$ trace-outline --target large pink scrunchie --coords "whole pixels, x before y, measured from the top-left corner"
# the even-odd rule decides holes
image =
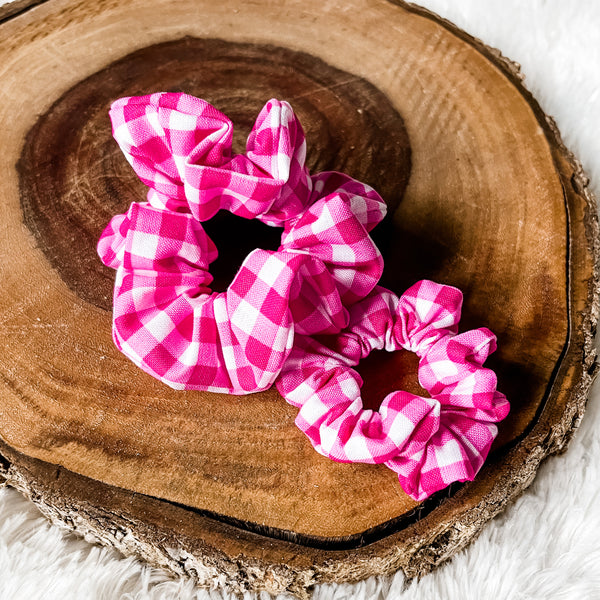
[[[274,382],[293,344],[294,335],[335,334],[348,324],[347,307],[368,295],[380,279],[384,261],[368,233],[385,216],[385,204],[373,189],[345,175],[328,171],[311,177],[305,166],[305,137],[289,104],[271,99],[261,112],[248,139],[246,155],[231,155],[232,126],[230,120],[205,101],[183,94],[163,93],[117,100],[110,109],[114,136],[140,179],[150,187],[147,203],[133,203],[128,212],[113,218],[99,240],[98,251],[103,263],[117,270],[113,306],[113,337],[118,347],[140,368],[175,388],[244,394],[265,389]],[[284,226],[281,246],[277,252],[256,249],[248,256],[226,292],[211,293],[209,267],[218,252],[200,224],[222,208],[245,218],[256,218],[268,224]]]
[[[504,395],[496,390],[497,380],[493,371],[482,366],[488,355],[495,350],[495,336],[487,329],[483,328],[457,334],[463,295],[458,289],[425,280],[414,285],[400,297],[379,286],[367,297],[351,307],[348,327],[338,335],[319,338],[297,336],[277,382],[278,390],[289,403],[300,408],[296,422],[318,452],[336,461],[347,462],[383,463],[397,473],[402,487],[407,494],[420,501],[454,481],[472,480],[483,464],[497,432],[496,423],[508,415],[509,405]],[[397,391],[385,396],[378,411],[364,410],[360,392],[362,380],[353,368],[373,350],[395,351],[402,348],[415,352],[420,358],[418,374],[420,384],[432,397],[423,397],[404,391]]]

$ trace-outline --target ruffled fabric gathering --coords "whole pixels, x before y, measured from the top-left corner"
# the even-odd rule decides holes
[[[147,202],[133,203],[125,214],[114,216],[99,240],[98,251],[103,263],[117,270],[113,302],[113,338],[118,348],[140,368],[174,388],[245,394],[263,390],[275,384],[282,396],[299,410],[296,422],[318,452],[336,461],[383,464],[395,471],[405,492],[420,501],[454,481],[472,480],[481,467],[497,433],[496,423],[506,416],[510,405],[497,388],[496,375],[482,364],[495,349],[495,336],[485,328],[458,334],[462,295],[458,289],[428,281],[418,282],[400,297],[378,285],[384,266],[381,255],[369,234],[385,215],[386,205],[374,189],[341,173],[328,172],[311,175],[305,165],[306,143],[302,127],[289,104],[272,99],[261,111],[248,138],[245,154],[232,154],[233,123],[207,102],[184,94],[161,93],[117,100],[110,109],[113,135],[137,175],[149,187]],[[254,250],[246,257],[226,292],[211,291],[210,264],[218,257],[217,248],[201,226],[221,209],[283,229],[278,251]],[[364,410],[360,392],[362,381],[354,367],[373,350],[396,351],[400,349],[414,351],[419,357],[418,377],[429,398],[398,390],[385,398],[378,411]]]
[[[340,173],[325,172],[311,177],[305,165],[306,143],[300,124],[288,103],[270,100],[261,111],[249,137],[245,155],[232,155],[232,125],[228,118],[205,101],[182,94],[163,93],[117,100],[110,110],[114,137],[139,177],[149,188],[147,203],[132,203],[127,213],[113,218],[99,240],[98,251],[103,263],[117,270],[113,300],[113,338],[118,348],[140,368],[174,388],[243,394],[264,390],[273,384],[293,344],[294,335],[336,334],[348,324],[348,306],[369,294],[382,276],[383,258],[368,233],[385,217],[385,203],[372,188]],[[249,253],[226,292],[212,292],[209,267],[219,254],[200,222],[211,218],[219,210],[227,210],[239,216],[283,227],[280,247],[276,252],[259,249]]]
[[[488,356],[496,347],[496,338],[489,329],[482,328],[457,334],[463,295],[458,289],[424,280],[414,285],[399,298],[387,289],[378,287],[365,299],[351,307],[349,326],[338,335],[327,338],[298,337],[276,384],[279,391],[289,403],[299,408],[296,424],[308,437],[316,451],[336,461],[384,464],[397,473],[403,490],[416,500],[423,500],[454,481],[472,480],[481,467],[497,434],[496,423],[508,415],[509,405],[504,395],[498,392],[495,372],[482,366]],[[354,367],[374,350],[396,351],[401,349],[410,350],[419,356],[418,380],[431,397],[425,397],[404,391],[395,391],[384,398],[378,411],[364,409],[361,397],[362,380]]]

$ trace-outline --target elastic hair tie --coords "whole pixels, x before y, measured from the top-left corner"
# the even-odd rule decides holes
[[[463,295],[458,289],[428,281],[418,282],[400,297],[377,285],[383,269],[382,257],[368,234],[385,215],[385,205],[375,190],[341,173],[327,172],[311,176],[305,166],[306,144],[301,126],[288,103],[270,100],[260,113],[248,139],[245,155],[232,154],[232,123],[207,102],[184,94],[164,94],[119,99],[111,108],[112,132],[134,170],[149,189],[146,203],[132,203],[127,213],[113,217],[97,245],[103,263],[116,269],[113,314],[113,338],[118,347],[140,368],[175,388],[244,394],[263,390],[275,383],[283,398],[300,409],[295,422],[319,453],[339,462],[383,463],[396,472],[406,493],[420,501],[454,481],[472,480],[480,469],[497,433],[496,423],[506,416],[510,405],[497,389],[496,375],[482,364],[495,348],[495,335],[483,328],[457,334]],[[209,269],[218,251],[201,224],[221,210],[283,228],[278,251],[254,250],[247,256],[226,292],[212,293]],[[362,381],[354,367],[373,350],[411,350],[419,356],[418,380],[430,398],[399,390],[386,396],[378,411],[364,410],[360,390]]]
[[[400,297],[379,286],[365,299],[351,307],[348,327],[338,335],[318,338],[298,336],[277,382],[277,389],[289,403],[299,408],[296,423],[319,453],[339,462],[383,463],[398,474],[401,487],[418,502],[455,481],[472,480],[483,464],[497,432],[496,423],[508,415],[509,405],[504,395],[496,390],[497,380],[493,371],[482,366],[488,355],[496,349],[495,336],[487,329],[483,328],[457,334],[463,295],[458,289],[425,280],[415,284]],[[405,391],[392,392],[384,398],[378,411],[364,410],[360,393],[362,378],[353,368],[372,351],[385,349],[390,352],[406,348],[419,356],[418,376],[420,384],[432,397],[419,396]]]
[[[383,259],[368,233],[385,216],[385,204],[372,188],[340,173],[326,172],[311,177],[304,164],[306,147],[303,131],[289,104],[270,99],[261,112],[249,136],[245,155],[232,155],[232,122],[207,102],[184,94],[163,93],[117,100],[110,110],[114,136],[138,176],[150,188],[147,203],[132,203],[127,213],[113,218],[98,241],[98,252],[104,264],[117,270],[113,307],[113,338],[118,348],[143,370],[176,389],[195,389],[242,394],[263,390],[272,385],[293,345],[295,335],[335,334],[348,325],[348,307],[368,295],[378,282],[383,268]],[[217,249],[200,224],[223,209],[248,219],[255,218],[273,226],[283,226],[281,245],[276,252],[258,249],[248,255],[226,292],[212,293],[209,266],[217,257]]]

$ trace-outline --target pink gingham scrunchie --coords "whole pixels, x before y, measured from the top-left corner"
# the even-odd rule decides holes
[[[425,280],[415,284],[399,298],[384,288],[378,287],[367,297],[351,307],[349,326],[339,335],[319,338],[298,336],[277,382],[277,388],[287,401],[300,409],[295,422],[318,452],[338,462],[383,463],[398,474],[401,486],[408,495],[420,501],[455,481],[472,480],[483,464],[497,433],[496,423],[508,415],[509,405],[504,395],[496,390],[497,379],[493,371],[482,366],[488,355],[495,350],[495,337],[488,329],[482,328],[457,334],[463,295],[458,289]],[[388,394],[377,411],[363,409],[360,391],[362,380],[353,368],[373,350],[397,351],[401,348],[415,352],[419,358],[418,378],[421,385],[432,397],[423,397],[402,390]]]
[[[348,324],[348,307],[369,294],[381,276],[384,261],[368,233],[385,216],[385,205],[374,189],[340,173],[326,172],[311,177],[304,164],[306,146],[303,131],[289,104],[271,99],[262,110],[249,137],[245,155],[231,155],[232,127],[230,120],[205,101],[183,94],[163,93],[117,100],[110,109],[114,136],[136,173],[149,188],[147,203],[133,203],[126,214],[114,216],[99,240],[98,251],[103,263],[117,270],[113,303],[113,339],[120,350],[146,372],[175,388],[244,394],[262,390],[272,385],[293,345],[294,335],[336,334]],[[256,218],[272,226],[284,226],[279,251],[256,250],[249,254],[226,292],[212,293],[209,266],[217,257],[217,250],[200,223],[224,209],[244,218]]]
[[[454,481],[472,480],[486,458],[497,431],[497,424],[510,410],[505,396],[496,390],[496,375],[482,364],[495,348],[495,336],[485,328],[458,334],[462,295],[458,289],[426,281],[418,282],[400,297],[377,285],[383,269],[382,257],[368,234],[385,214],[385,204],[373,189],[340,173],[329,172],[311,175],[305,167],[306,143],[300,124],[288,103],[270,100],[258,116],[243,155],[232,154],[232,123],[207,102],[184,94],[162,94],[120,99],[111,106],[112,132],[131,165],[149,189],[146,203],[133,203],[125,214],[114,216],[102,235],[97,248],[104,263],[116,270],[113,315],[113,337],[118,347],[139,367],[173,387],[243,394],[264,390],[275,382],[284,399],[300,409],[295,422],[319,453],[341,462],[383,463],[397,473],[404,491],[419,501]],[[201,224],[221,210],[283,228],[280,247],[276,252],[257,249],[248,255],[226,292],[212,293],[209,269],[218,251]],[[387,395],[378,411],[364,410],[360,394],[361,378],[353,368],[373,350],[397,351],[402,347],[419,355],[418,379],[430,398],[400,391]]]

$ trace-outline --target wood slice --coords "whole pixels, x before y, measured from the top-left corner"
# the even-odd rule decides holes
[[[210,585],[219,582],[234,590],[290,591],[302,596],[316,582],[355,580],[400,569],[409,577],[425,573],[457,551],[532,480],[543,457],[562,449],[583,415],[587,392],[597,369],[593,340],[597,318],[598,278],[598,227],[595,204],[579,164],[563,146],[556,128],[521,84],[517,68],[494,51],[425,10],[387,0],[279,3],[136,0],[126,3],[49,0],[0,24],[0,120],[5,124],[0,166],[0,197],[2,201],[0,295],[0,471],[9,482],[33,499],[49,517],[93,538]],[[428,278],[460,287],[465,295],[462,328],[489,326],[498,336],[499,350],[490,361],[513,408],[501,429],[489,461],[473,483],[454,485],[419,505],[403,493],[393,472],[382,466],[337,464],[318,455],[294,425],[295,411],[273,390],[244,397],[170,390],[133,366],[112,346],[110,300],[114,273],[101,265],[95,254],[96,240],[109,218],[145,194],[111,137],[107,106],[119,96],[157,91],[184,91],[209,100],[234,120],[239,150],[261,105],[272,96],[291,101],[307,132],[310,169],[340,169],[377,187],[388,204],[389,216],[376,235],[387,264],[382,283],[400,293],[417,279]],[[215,275],[222,290],[249,249],[278,245],[272,229],[224,215],[209,224],[221,254]],[[414,356],[401,352],[373,355],[361,365],[366,403],[374,408],[390,389],[418,390]]]

